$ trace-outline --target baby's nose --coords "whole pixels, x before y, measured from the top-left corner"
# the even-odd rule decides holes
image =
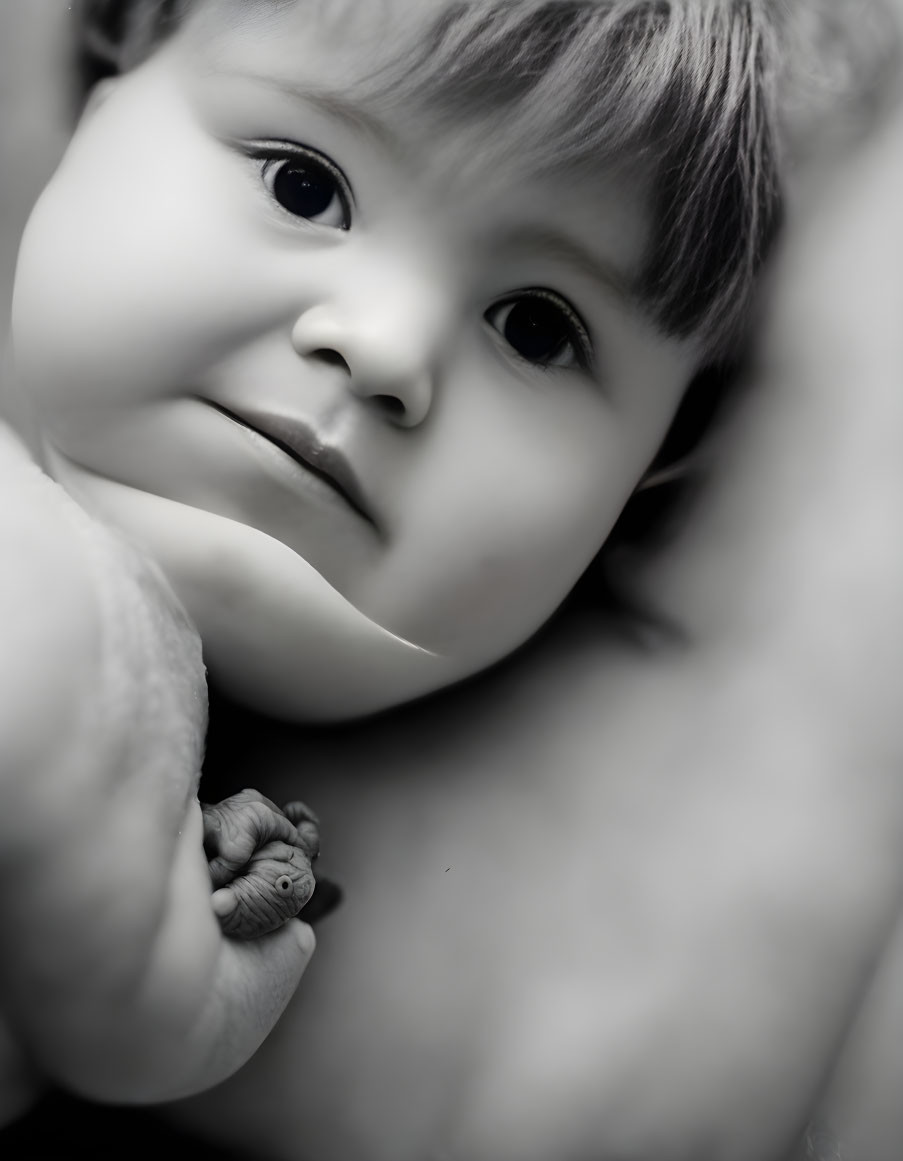
[[[435,327],[424,330],[415,318],[399,318],[403,312],[386,308],[387,304],[372,303],[365,309],[342,308],[337,304],[311,307],[299,317],[293,329],[292,342],[297,353],[306,359],[339,367],[346,374],[350,392],[373,406],[389,421],[400,427],[415,427],[425,420],[433,404],[438,346]]]

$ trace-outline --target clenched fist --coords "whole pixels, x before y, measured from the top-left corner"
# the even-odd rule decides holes
[[[312,896],[315,885],[312,864],[319,854],[319,830],[317,817],[301,802],[291,802],[282,809],[254,790],[247,789],[215,805],[202,805],[204,824],[204,840],[214,892],[213,905],[224,934],[241,939],[253,939],[276,930],[298,914]]]

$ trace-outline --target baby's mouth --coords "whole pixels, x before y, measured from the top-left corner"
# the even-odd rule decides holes
[[[312,429],[298,419],[271,412],[258,411],[250,407],[242,407],[239,412],[206,398],[206,403],[232,421],[266,439],[306,470],[330,486],[352,510],[378,530],[379,526],[357,476],[343,452],[334,446],[320,440]]]

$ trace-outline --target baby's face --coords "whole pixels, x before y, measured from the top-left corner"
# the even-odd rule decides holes
[[[321,680],[316,664],[298,653],[289,623],[312,615],[303,582],[292,588],[292,562],[306,562],[368,619],[443,659],[396,688],[386,688],[377,666],[345,706],[338,682],[334,716],[373,709],[473,672],[512,651],[551,614],[599,548],[667,429],[695,362],[692,347],[657,334],[630,293],[649,231],[642,183],[625,177],[541,171],[529,158],[506,155],[505,116],[438,127],[427,113],[387,100],[357,108],[347,94],[437,1],[391,0],[373,23],[364,4],[351,5],[339,30],[304,2],[239,10],[222,0],[190,23],[145,65],[115,82],[89,110],[24,237],[13,331],[21,379],[33,394],[55,469],[157,553],[202,630],[213,667],[255,674],[249,697],[287,713],[311,713],[304,691]],[[147,496],[171,502],[148,517]],[[190,516],[174,545],[172,531],[187,508]],[[205,604],[227,611],[205,622]]]

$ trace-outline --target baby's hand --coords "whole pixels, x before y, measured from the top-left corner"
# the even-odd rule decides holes
[[[204,844],[214,890],[213,907],[225,935],[242,939],[253,939],[276,930],[300,912],[312,895],[315,884],[312,865],[319,852],[318,819],[300,802],[290,803],[282,810],[257,791],[246,789],[216,805],[202,805],[204,825]]]

